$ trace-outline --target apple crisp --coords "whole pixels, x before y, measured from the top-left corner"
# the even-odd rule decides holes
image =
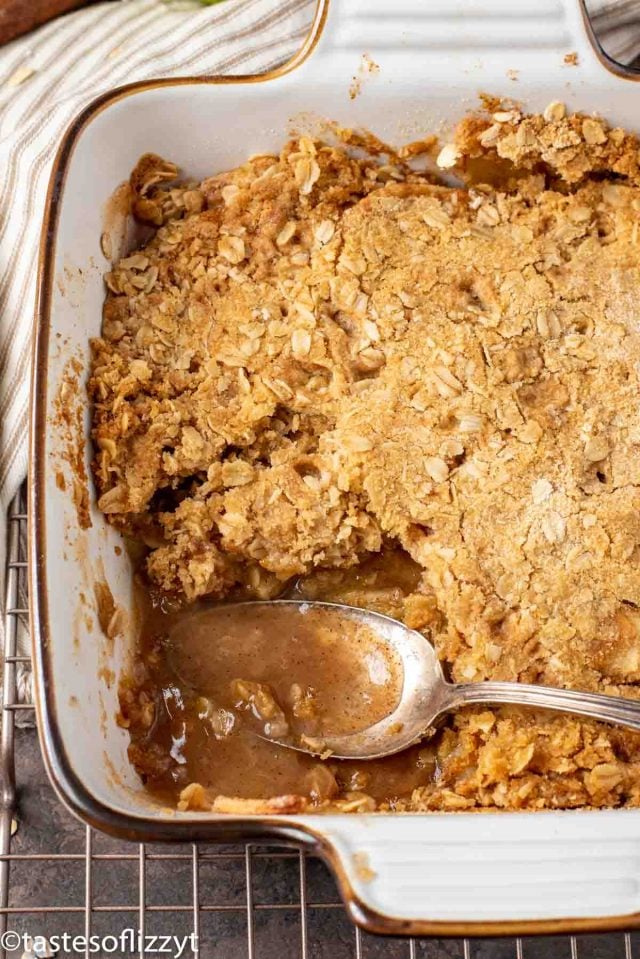
[[[94,342],[90,384],[99,507],[124,534],[145,544],[144,574],[150,593],[171,607],[239,596],[269,598],[291,591],[377,608],[426,633],[452,681],[511,680],[637,697],[640,678],[640,318],[640,151],[636,137],[554,103],[539,117],[504,107],[465,118],[432,164],[417,169],[412,148],[359,159],[344,141],[330,144],[304,136],[199,184],[179,183],[175,165],[148,154],[131,175],[132,213],[154,231],[145,246],[118,262],[108,275],[102,337]],[[262,811],[272,801],[282,811],[315,807],[426,810],[640,805],[640,734],[584,720],[516,707],[464,709],[449,719],[431,742],[382,764],[308,761],[327,773],[330,789],[305,789],[300,764],[279,779],[225,781],[225,797],[212,762],[197,768],[172,760],[160,690],[168,680],[157,608],[143,663],[123,690],[123,721],[131,729],[133,762],[150,785],[183,795],[180,807]]]

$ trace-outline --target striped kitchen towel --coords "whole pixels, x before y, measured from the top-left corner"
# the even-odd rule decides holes
[[[606,53],[613,59],[624,65],[640,68],[640,0],[585,0],[586,6],[594,32]]]
[[[59,19],[0,50],[0,165],[5,183],[0,199],[0,570],[4,570],[7,507],[26,474],[30,359],[38,244],[45,197],[52,161],[64,130],[81,109],[102,92],[127,82],[162,76],[257,73],[270,70],[296,52],[310,28],[316,0],[229,0],[211,7],[157,0],[120,0],[116,3],[99,3]],[[20,654],[28,649],[25,629],[19,636]],[[28,676],[22,675],[20,688],[28,694]]]

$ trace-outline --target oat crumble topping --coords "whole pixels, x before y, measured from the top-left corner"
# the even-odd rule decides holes
[[[108,275],[102,338],[94,340],[91,384],[99,506],[119,529],[148,545],[147,576],[167,593],[221,598],[241,584],[263,597],[275,595],[289,579],[321,569],[348,569],[393,541],[424,569],[417,590],[406,596],[398,613],[410,626],[429,632],[453,681],[518,680],[636,697],[640,672],[640,313],[640,155],[637,137],[552,102],[540,117],[524,115],[514,106],[463,119],[452,142],[435,149],[437,166],[462,178],[463,187],[443,186],[435,175],[414,173],[402,158],[354,159],[346,149],[301,136],[276,156],[255,156],[241,167],[198,183],[175,186],[177,167],[149,154],[132,174],[135,216],[158,229],[144,247],[117,263]],[[430,782],[392,805],[406,810],[640,805],[640,735],[575,718],[506,707],[465,710],[451,718],[435,742],[438,769]],[[192,783],[181,808],[245,809],[250,800],[206,796]],[[287,796],[268,802],[299,812],[301,796]]]

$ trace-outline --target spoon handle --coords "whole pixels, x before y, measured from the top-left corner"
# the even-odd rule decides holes
[[[534,706],[591,717],[599,720],[640,730],[640,700],[631,700],[615,696],[525,684],[487,681],[467,684],[453,684],[452,689],[452,698],[456,706],[466,704],[494,704],[503,703]]]

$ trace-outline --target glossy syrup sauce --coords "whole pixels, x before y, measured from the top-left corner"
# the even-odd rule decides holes
[[[280,746],[266,740],[306,736],[315,742],[324,734],[352,732],[370,725],[393,710],[401,692],[401,665],[369,629],[327,610],[317,609],[302,615],[280,607],[229,606],[200,603],[173,610],[142,588],[140,599],[143,622],[139,661],[121,691],[122,723],[130,729],[130,758],[150,792],[173,806],[186,785],[198,781],[213,795],[259,798],[296,793],[321,801],[350,792],[361,792],[388,806],[434,778],[433,749],[422,744],[385,760],[367,762],[322,760]],[[352,570],[320,572],[289,585],[284,597],[346,603],[401,618],[404,597],[415,590],[422,570],[402,552],[389,551]]]

